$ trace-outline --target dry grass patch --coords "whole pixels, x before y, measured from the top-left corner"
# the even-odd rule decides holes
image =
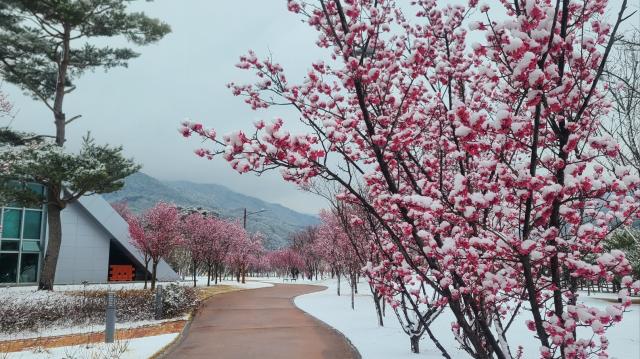
[[[216,295],[235,291],[242,290],[242,288],[237,287],[230,285],[216,285],[214,286],[197,288],[197,297],[199,301],[204,301]]]
[[[5,353],[22,351],[36,348],[47,349],[51,348],[73,346],[85,344],[104,342],[104,332],[93,332],[89,333],[83,333],[59,336],[0,341],[0,353]],[[119,341],[145,337],[181,332],[186,323],[185,319],[161,323],[132,328],[116,329],[116,337]]]

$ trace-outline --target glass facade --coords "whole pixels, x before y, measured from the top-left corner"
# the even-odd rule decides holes
[[[45,223],[45,214],[44,207],[37,208],[21,207],[14,203],[1,207],[0,224],[1,231],[0,242],[0,283],[17,283],[32,284],[37,282],[40,264],[44,247]],[[29,184],[29,188],[40,194],[45,193],[41,185]]]

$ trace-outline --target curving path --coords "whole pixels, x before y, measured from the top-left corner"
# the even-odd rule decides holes
[[[272,287],[231,292],[212,297],[199,310],[184,337],[163,356],[167,358],[189,358],[244,359],[254,358],[267,359],[359,359],[360,355],[341,334],[297,308],[293,303],[293,297],[322,290],[326,287],[307,285],[289,285],[277,284]]]

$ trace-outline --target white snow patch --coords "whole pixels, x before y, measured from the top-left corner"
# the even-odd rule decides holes
[[[319,283],[328,286],[327,290],[296,297],[294,301],[296,306],[344,334],[358,350],[364,359],[416,359],[421,358],[430,359],[443,358],[440,352],[425,335],[420,344],[421,353],[417,355],[410,352],[409,338],[402,330],[391,308],[387,306],[384,327],[377,326],[376,312],[367,284],[363,280],[359,285],[359,294],[355,296],[355,311],[350,308],[350,296],[348,284],[342,283],[342,296],[336,296],[337,283],[334,279]],[[640,353],[640,305],[634,304],[624,316],[622,321],[606,332],[610,342],[609,351],[610,357],[620,359],[629,358],[629,353]],[[525,323],[530,317],[530,312],[524,311],[516,319],[506,335],[513,350],[520,344],[524,349],[524,358],[533,358],[538,356],[539,344],[532,332],[528,330]],[[446,310],[432,325],[432,330],[440,342],[454,359],[468,359],[468,354],[459,350],[450,329],[450,324],[455,318]],[[604,294],[600,293],[590,296],[585,293],[580,293],[579,302],[604,310],[612,303],[602,300],[606,298],[617,298],[615,294]]]
[[[16,352],[8,354],[10,359],[40,359],[63,358],[73,358],[116,357],[120,359],[134,359],[149,358],[173,341],[179,335],[176,333],[132,339],[111,344],[99,343],[54,348],[45,350]],[[110,353],[119,353],[125,351],[119,356],[106,356]]]

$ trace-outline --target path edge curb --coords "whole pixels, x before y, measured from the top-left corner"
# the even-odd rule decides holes
[[[306,285],[315,286],[323,289],[313,292],[299,295],[291,298],[290,301],[294,307],[301,311],[306,315],[314,319],[320,323],[327,328],[339,334],[344,339],[357,355],[357,359],[362,359],[362,355],[357,348],[347,336],[341,331],[308,312],[296,305],[295,300],[296,298],[315,293],[321,292],[329,289],[326,285],[313,284],[309,284],[305,283]]]

